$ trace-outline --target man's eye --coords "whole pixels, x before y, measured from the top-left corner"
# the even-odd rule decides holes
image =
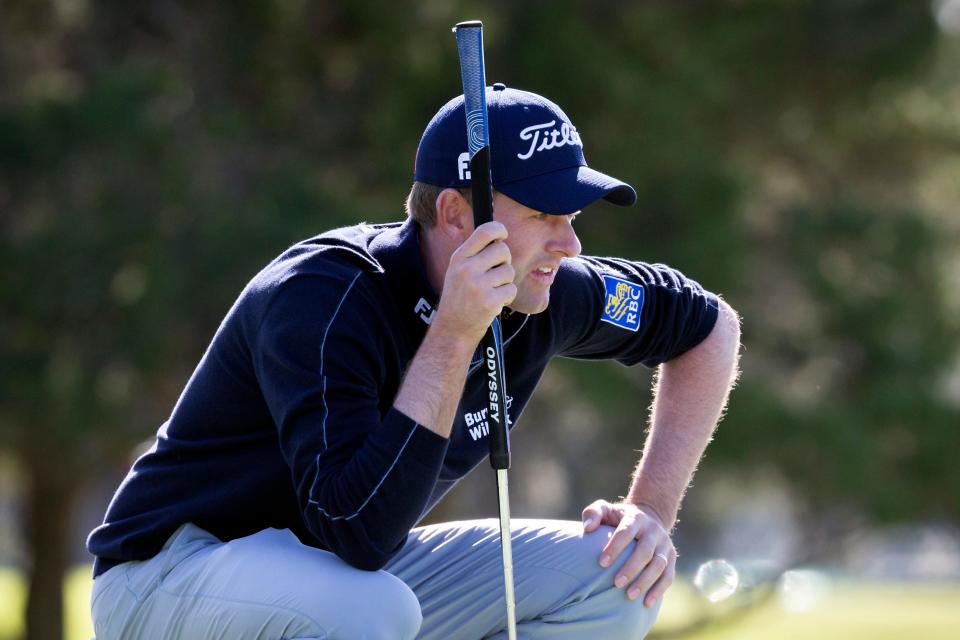
[[[549,218],[548,217],[549,214],[543,213],[538,213],[535,217],[537,220],[541,221],[545,221]]]

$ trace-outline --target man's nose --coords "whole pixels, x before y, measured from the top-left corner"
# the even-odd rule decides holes
[[[578,256],[581,252],[582,247],[571,220],[569,216],[557,216],[557,230],[550,250],[562,253],[564,257],[571,258]]]

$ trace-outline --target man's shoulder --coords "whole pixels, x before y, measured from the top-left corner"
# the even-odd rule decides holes
[[[371,245],[375,238],[385,230],[397,227],[399,223],[377,224],[363,223],[334,229],[300,241],[290,246],[267,265],[252,279],[251,284],[261,287],[270,288],[278,286],[296,277],[314,277],[332,283],[352,279],[358,274],[381,274],[385,270],[371,249]]]
[[[588,279],[601,283],[609,279],[625,279],[638,284],[671,288],[682,288],[697,283],[676,267],[662,263],[616,257],[588,256],[579,256],[564,260],[561,266],[561,273],[567,276],[567,282],[572,278]]]
[[[394,225],[378,225],[358,224],[350,227],[338,228],[298,242],[290,246],[252,277],[238,299],[238,306],[254,312],[259,309],[261,314],[280,295],[298,297],[305,292],[312,298],[339,298],[349,289],[355,291],[355,297],[371,297],[377,289],[375,282],[383,272],[383,267],[370,250],[370,244],[377,234]]]
[[[576,290],[586,288],[591,289],[597,287],[606,274],[616,274],[622,272],[625,260],[582,255],[571,258],[564,259],[561,264],[554,287],[558,291]]]
[[[398,223],[374,224],[361,223],[356,225],[334,229],[296,243],[279,255],[265,270],[269,272],[272,269],[281,273],[340,272],[349,272],[354,273],[359,270],[372,273],[382,273],[383,268],[371,249],[372,244],[378,236],[386,230],[397,227]]]

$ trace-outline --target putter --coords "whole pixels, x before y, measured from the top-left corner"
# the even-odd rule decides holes
[[[510,464],[509,438],[500,318],[496,317],[482,340],[483,368],[486,373],[489,403],[487,418],[489,427],[490,463],[496,471],[507,620],[507,632],[509,640],[516,640],[516,619],[509,506],[508,471]],[[482,28],[482,21],[459,22],[453,29],[456,37],[460,63],[464,97],[469,151],[474,220],[475,226],[491,221],[493,211],[489,135],[485,94],[485,79]]]

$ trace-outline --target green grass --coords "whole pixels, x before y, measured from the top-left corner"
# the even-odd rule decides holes
[[[93,637],[93,629],[89,612],[90,592],[92,585],[90,565],[77,566],[69,572],[64,582],[64,608],[65,640],[88,640]],[[19,640],[23,634],[24,608],[26,593],[26,585],[22,575],[10,569],[0,569],[0,640]]]
[[[871,583],[844,581],[833,582],[817,607],[802,613],[789,613],[782,608],[778,599],[773,597],[759,605],[737,611],[728,604],[712,605],[699,597],[689,583],[680,581],[668,593],[655,631],[669,632],[686,627],[694,619],[710,619],[709,623],[695,632],[682,636],[670,634],[671,638],[690,640],[870,640],[901,640],[905,638],[929,640],[957,640],[960,627],[960,584],[934,585]],[[65,640],[88,640],[94,636],[89,618],[90,566],[81,566],[71,571],[65,581]],[[25,585],[21,574],[8,569],[0,569],[0,640],[17,640],[22,637]]]
[[[771,597],[757,605],[737,610],[725,604],[712,605],[698,595],[688,583],[677,583],[668,593],[655,630],[668,631],[686,627],[691,619],[706,617],[710,622],[694,632],[679,636],[685,640],[861,640],[957,640],[960,636],[960,584],[871,583],[840,580],[831,583],[817,606],[803,612],[786,611],[777,597]]]

